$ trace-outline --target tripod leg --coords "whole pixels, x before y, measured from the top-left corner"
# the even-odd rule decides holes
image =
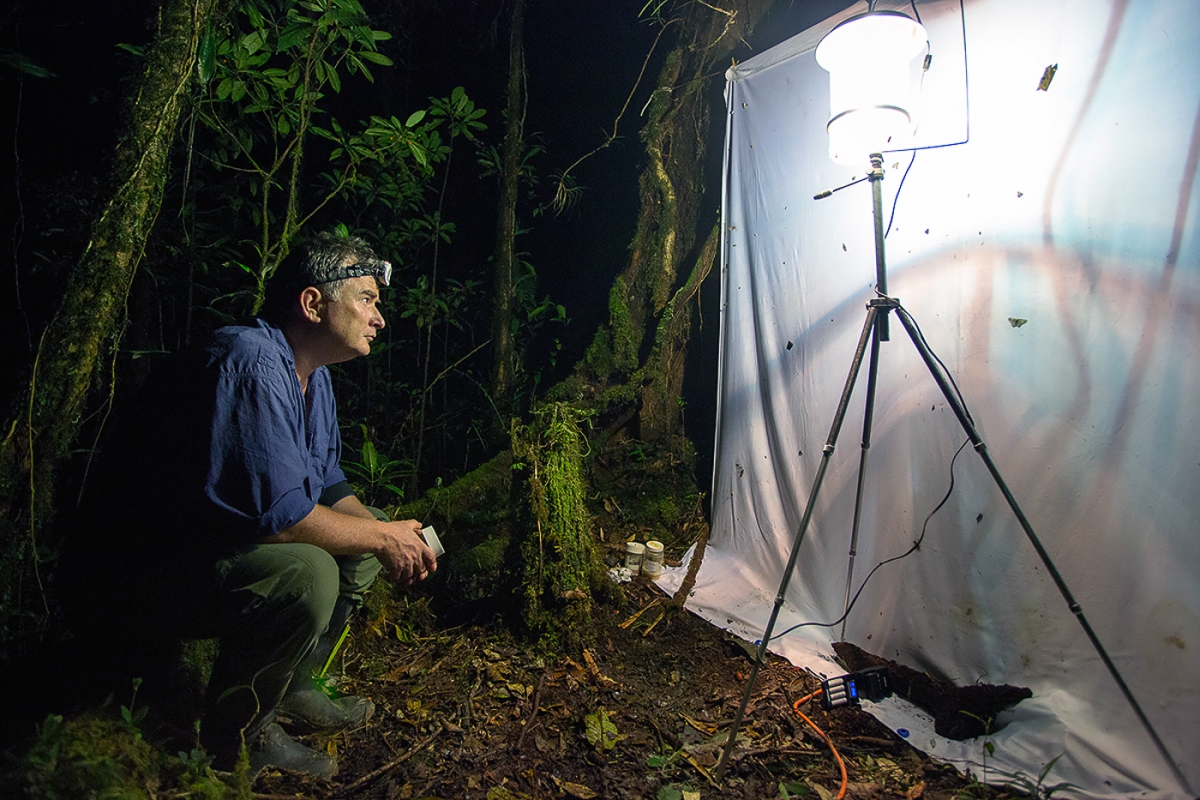
[[[866,410],[864,418],[851,538],[843,613],[848,612],[851,596],[853,575],[861,518],[862,501],[864,496],[866,465],[871,443],[873,423],[873,414],[876,392],[880,341],[883,340],[882,329],[887,318],[886,306],[878,318],[872,334],[871,350],[868,368],[866,395]],[[846,622],[843,618],[839,638],[844,642]]]
[[[1084,615],[1081,607],[1074,597],[1033,528],[1010,491],[958,396],[907,311],[898,306],[896,311],[911,340],[975,449],[978,453],[1069,608],[1144,728],[1182,786],[1191,794],[1189,784],[1137,701]]]
[[[870,305],[851,366],[833,421],[801,520],[794,539],[789,558],[785,566],[772,611],[761,641],[757,649],[754,663],[744,691],[740,706],[730,729],[725,747],[713,777],[718,783],[722,780],[735,743],[737,734],[768,647],[802,543],[807,531],[831,455],[834,451],[869,340],[875,331],[880,312],[878,306]],[[872,366],[874,370],[875,359],[873,351]]]

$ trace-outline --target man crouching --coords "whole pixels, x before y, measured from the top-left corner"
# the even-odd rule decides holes
[[[254,771],[271,766],[328,778],[336,771],[335,759],[293,740],[279,724],[285,720],[295,732],[334,731],[366,721],[373,708],[368,700],[352,697],[330,698],[309,679],[321,666],[381,568],[394,582],[413,583],[436,571],[435,555],[420,537],[421,524],[414,520],[387,522],[357,499],[340,466],[341,445],[329,366],[366,354],[385,321],[379,310],[380,287],[388,284],[392,268],[357,237],[325,236],[285,259],[271,283],[263,313],[247,322],[220,328],[203,350],[179,356],[152,380],[127,432],[104,455],[104,464],[63,569],[80,628],[144,643],[155,637],[219,638],[219,652],[207,690],[200,740],[219,769],[231,769],[245,745]]]

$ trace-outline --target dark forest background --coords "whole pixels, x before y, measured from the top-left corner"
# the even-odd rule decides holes
[[[719,277],[716,263],[725,69],[732,63],[772,46],[836,11],[845,2],[630,0],[424,0],[400,3],[377,0],[111,0],[23,0],[0,16],[0,102],[5,110],[0,163],[0,317],[3,430],[3,639],[19,642],[54,628],[54,565],[65,522],[107,433],[155,364],[219,326],[256,310],[274,268],[295,239],[331,228],[364,235],[397,269],[384,301],[388,326],[370,356],[335,369],[347,465],[366,500],[381,505],[413,504],[509,454],[530,443],[540,452],[561,446],[526,427],[559,402],[590,443],[614,442],[623,461],[681,466],[699,499],[709,487],[715,410]]]

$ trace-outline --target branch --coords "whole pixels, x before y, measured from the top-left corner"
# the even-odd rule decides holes
[[[561,213],[567,203],[565,182],[569,174],[583,162],[609,146],[616,140],[619,123],[628,109],[629,105],[641,82],[649,62],[664,32],[676,20],[668,20],[659,31],[654,42],[645,57],[638,76],[613,124],[612,133],[607,135],[603,143],[579,158],[562,172],[556,185],[555,196],[551,204],[557,213]]]
[[[465,361],[481,349],[490,344],[492,340],[489,338],[453,364],[442,370],[424,389],[422,395],[422,402],[424,402],[424,398],[434,386],[438,382],[450,372],[455,369]]]
[[[400,756],[360,778],[353,783],[340,789],[334,796],[338,798],[357,796],[358,790],[399,766],[426,747],[443,731],[441,726],[419,743]]]

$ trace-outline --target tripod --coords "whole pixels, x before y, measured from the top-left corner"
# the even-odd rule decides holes
[[[871,169],[867,176],[872,186],[877,282],[877,297],[868,302],[866,317],[849,372],[831,426],[767,625],[757,650],[755,660],[714,777],[718,783],[722,780],[735,744],[736,737],[774,630],[775,625],[832,456],[869,343],[870,347],[866,403],[847,579],[845,609],[848,613],[855,554],[857,547],[866,463],[870,446],[881,342],[889,340],[888,313],[894,311],[974,448],[983,462],[1069,608],[1151,739],[1181,785],[1192,793],[1187,781],[1088,622],[1082,610],[998,470],[945,370],[930,349],[908,312],[887,292],[881,183],[883,179],[882,153],[870,154]],[[829,195],[823,192],[816,199]]]

